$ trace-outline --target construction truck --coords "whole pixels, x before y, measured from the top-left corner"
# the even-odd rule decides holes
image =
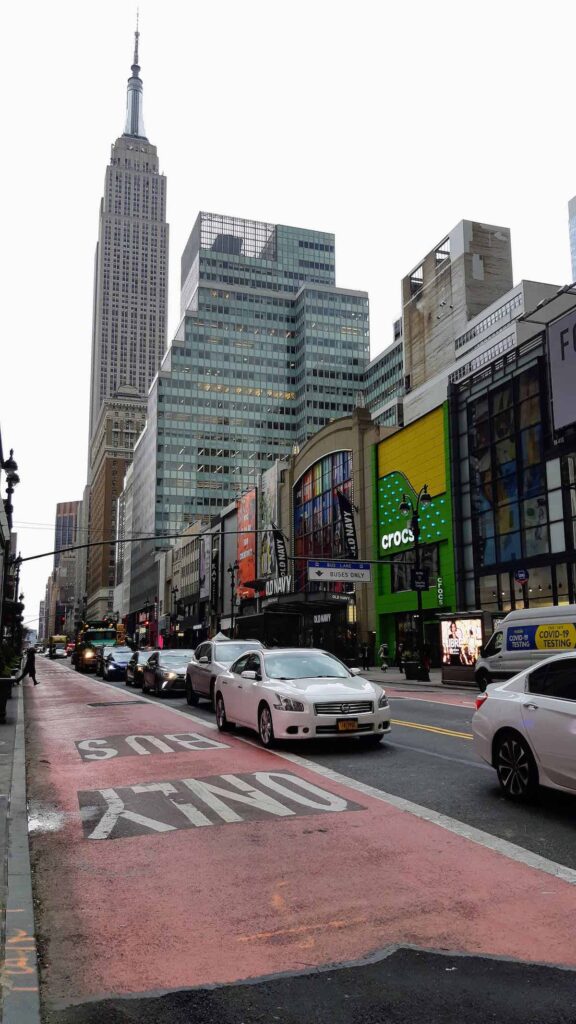
[[[68,636],[61,634],[63,635],[53,635],[49,637],[48,655],[50,659],[61,658],[65,658],[67,655],[66,647]]]
[[[97,661],[97,652],[99,647],[116,645],[118,634],[116,624],[113,620],[98,620],[81,623],[76,638],[76,645],[71,659],[76,671],[81,672],[96,671]]]

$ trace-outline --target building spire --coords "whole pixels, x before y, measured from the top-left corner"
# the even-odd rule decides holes
[[[133,63],[131,67],[132,75],[128,80],[126,116],[124,135],[146,139],[143,117],[143,83],[139,76],[140,70],[138,50],[139,50],[139,12],[137,12]]]

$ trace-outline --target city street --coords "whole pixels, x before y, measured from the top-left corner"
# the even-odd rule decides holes
[[[448,1021],[465,1020],[568,1021],[575,1016],[573,921],[576,901],[573,842],[574,800],[544,793],[533,807],[515,807],[500,798],[494,773],[475,758],[470,737],[473,694],[423,689],[416,694],[391,685],[393,732],[380,749],[368,749],[350,741],[283,746],[277,753],[265,752],[249,732],[218,734],[208,707],[188,708],[182,697],[159,701],[125,686],[75,674],[66,663],[40,661],[41,687],[25,689],[30,830],[43,1006],[48,1021],[285,1021]]]

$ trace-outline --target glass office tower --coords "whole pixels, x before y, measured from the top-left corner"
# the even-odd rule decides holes
[[[147,428],[135,450],[135,486],[141,491],[135,509],[134,530],[175,533],[194,520],[214,514],[256,482],[256,474],[278,458],[288,454],[329,421],[350,413],[361,400],[364,372],[369,360],[369,314],[367,293],[335,286],[335,246],[332,234],[200,212],[181,260],[181,302],[182,322],[150,391]],[[134,584],[130,609],[137,610],[153,590],[153,574],[144,550],[133,553]]]

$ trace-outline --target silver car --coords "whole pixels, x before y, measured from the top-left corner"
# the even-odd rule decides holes
[[[202,642],[196,649],[193,657],[187,667],[186,674],[185,689],[187,703],[191,706],[197,706],[200,698],[207,699],[214,708],[214,687],[217,676],[228,669],[237,659],[247,652],[263,648],[263,644],[257,640],[214,640]]]

